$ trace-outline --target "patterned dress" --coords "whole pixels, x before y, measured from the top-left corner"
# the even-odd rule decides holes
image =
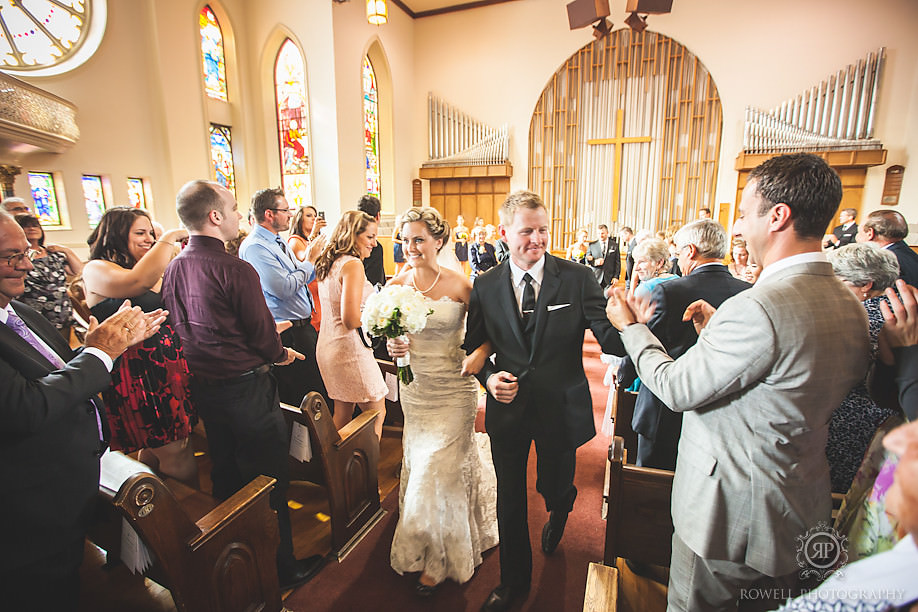
[[[830,422],[826,452],[830,467],[832,491],[844,494],[849,489],[873,437],[879,426],[895,412],[891,409],[879,407],[871,398],[867,388],[866,376],[861,383],[852,389],[833,414]],[[872,362],[877,359],[877,340],[884,321],[879,305],[885,297],[880,296],[862,301],[867,312],[868,318]]]
[[[33,269],[27,275],[25,281],[25,292],[19,300],[28,305],[40,313],[59,330],[67,329],[72,323],[72,306],[67,293],[66,265],[68,260],[62,252],[47,252],[46,256],[32,260]]]
[[[167,319],[161,326],[157,334],[129,348],[115,363],[110,387],[102,392],[111,439],[110,448],[128,453],[144,448],[159,447],[171,442],[187,438],[197,421],[197,415],[189,397],[189,370],[182,352],[180,339]],[[91,308],[93,315],[101,321],[115,313],[124,299],[108,298]],[[160,295],[152,291],[130,299],[132,303],[147,312],[163,307]]]

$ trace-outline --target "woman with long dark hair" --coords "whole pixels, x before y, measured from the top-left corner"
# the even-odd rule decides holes
[[[167,319],[154,336],[128,349],[117,363],[112,373],[112,384],[103,394],[111,437],[111,449],[126,452],[148,449],[155,458],[153,464],[164,474],[197,486],[197,467],[187,438],[198,419],[188,396],[189,370],[182,353],[180,339]],[[146,312],[161,308],[163,303],[159,292],[163,274],[174,253],[174,245],[188,235],[184,229],[172,229],[156,239],[150,217],[145,211],[128,207],[108,209],[87,241],[90,246],[90,261],[84,266],[83,274],[87,303],[94,316],[101,321],[114,314],[126,298]]]

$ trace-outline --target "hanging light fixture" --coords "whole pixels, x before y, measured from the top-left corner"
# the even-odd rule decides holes
[[[367,0],[366,5],[367,21],[373,25],[381,25],[387,23],[387,4],[386,0]]]

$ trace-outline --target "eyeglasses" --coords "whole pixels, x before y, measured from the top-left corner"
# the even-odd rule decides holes
[[[36,250],[30,249],[24,252],[18,253],[8,256],[0,256],[0,260],[6,261],[7,265],[12,268],[15,268],[21,264],[26,259],[31,260],[37,254]]]
[[[271,208],[267,209],[270,210],[278,212],[282,212],[290,214],[292,210],[288,207],[283,209],[277,208]]]

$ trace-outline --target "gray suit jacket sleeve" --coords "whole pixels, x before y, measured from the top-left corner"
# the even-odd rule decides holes
[[[694,410],[749,386],[764,376],[776,358],[772,322],[759,304],[740,295],[724,303],[700,335],[697,343],[676,362],[668,355],[660,342],[645,325],[633,324],[621,332],[624,345],[634,362],[640,378],[665,405],[678,412]]]
[[[64,368],[49,373],[31,381],[4,359],[0,359],[0,424],[0,434],[20,436],[36,432],[76,406],[90,399],[110,383],[110,375],[99,358],[86,352],[73,358]]]

